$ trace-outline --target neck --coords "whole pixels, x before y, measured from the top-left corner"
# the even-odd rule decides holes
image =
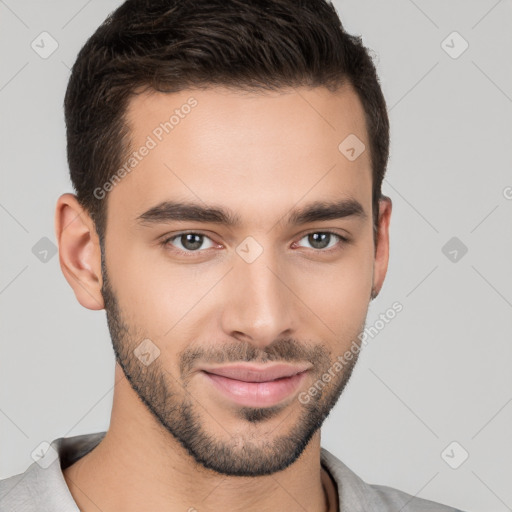
[[[105,512],[121,510],[128,512],[150,509],[162,511],[182,510],[202,512],[224,510],[249,512],[271,510],[331,512],[337,510],[336,491],[330,478],[320,465],[320,431],[316,432],[299,458],[287,468],[274,474],[256,477],[234,477],[217,473],[198,464],[173,436],[164,430],[138,398],[130,402],[130,408],[119,406],[127,401],[117,400],[121,394],[135,394],[126,379],[120,379],[117,384],[110,427],[102,441],[90,452],[64,471],[64,477],[74,499],[82,512],[95,512],[99,509]]]

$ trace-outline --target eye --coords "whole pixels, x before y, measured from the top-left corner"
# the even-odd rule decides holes
[[[214,245],[210,238],[203,234],[194,232],[186,232],[171,236],[161,242],[164,247],[170,244],[176,247],[178,252],[185,253],[199,252],[200,249],[207,249],[213,247]],[[211,242],[209,246],[205,247],[203,245],[205,240],[209,240]],[[177,240],[177,242],[173,241]]]
[[[209,237],[204,234],[196,232],[182,232],[174,235],[163,240],[160,244],[165,247],[172,246],[172,250],[180,254],[187,255],[191,255],[194,253],[199,253],[203,250],[206,250],[215,246],[215,244]],[[336,245],[343,245],[343,243],[349,243],[349,239],[344,237],[337,233],[329,231],[315,231],[304,235],[299,241],[306,239],[307,243],[311,244],[311,249],[322,252],[328,252],[339,249]],[[208,241],[206,247],[203,245]]]
[[[336,233],[328,231],[323,232],[321,231],[317,231],[306,234],[301,240],[306,239],[308,243],[310,243],[313,249],[322,251],[329,250],[335,246],[337,241],[348,243],[348,239]]]

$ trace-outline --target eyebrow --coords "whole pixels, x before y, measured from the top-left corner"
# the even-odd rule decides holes
[[[173,201],[163,201],[138,216],[135,220],[142,225],[150,225],[180,221],[192,221],[217,224],[232,227],[238,227],[241,223],[241,217],[225,207],[212,205],[207,207],[197,203]],[[352,217],[366,219],[367,215],[361,203],[354,199],[349,198],[333,202],[317,201],[300,208],[292,210],[286,217],[285,224],[292,225],[300,225],[312,222],[338,219]]]

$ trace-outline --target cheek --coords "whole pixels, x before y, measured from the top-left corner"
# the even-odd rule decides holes
[[[204,308],[216,301],[222,302],[226,297],[215,297],[221,288],[217,288],[215,293],[208,293],[230,268],[218,263],[196,265],[192,264],[177,265],[166,259],[164,249],[153,247],[149,252],[147,247],[133,242],[128,243],[121,236],[113,234],[107,256],[109,272],[125,321],[133,328],[164,347],[168,345],[170,340],[183,337],[183,332],[193,326],[194,332],[202,329],[208,321]],[[352,335],[361,325],[366,315],[372,283],[373,253],[371,238],[366,239],[351,247],[337,259],[330,261],[311,261],[283,268],[286,279],[305,306],[298,306],[296,314],[301,316],[300,321],[310,325],[319,325],[319,334],[327,338]]]
[[[107,252],[107,262],[109,275],[120,306],[124,321],[131,327],[144,330],[146,336],[156,338],[169,330],[175,322],[173,322],[173,308],[169,301],[176,296],[176,285],[169,271],[165,276],[154,260],[149,262],[147,251],[133,243],[127,243],[125,239],[113,234]]]
[[[329,336],[351,333],[359,329],[366,316],[372,286],[373,260],[366,250],[354,250],[351,254],[330,265],[315,264],[308,271],[301,274],[300,283],[300,296],[311,311],[319,317],[328,328]]]
[[[125,320],[134,332],[141,333],[156,343],[162,352],[177,351],[181,348],[177,340],[186,339],[191,326],[200,324],[200,315],[204,313],[203,305],[215,299],[215,294],[209,292],[227,271],[223,265],[211,265],[177,264],[166,258],[164,249],[132,246],[123,248],[120,240],[109,262],[109,272]]]

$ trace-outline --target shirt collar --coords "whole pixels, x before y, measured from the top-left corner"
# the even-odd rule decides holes
[[[30,465],[24,473],[11,477],[12,484],[4,497],[4,504],[7,510],[23,504],[25,508],[21,507],[26,512],[37,512],[42,509],[53,510],[61,512],[80,512],[64,478],[63,471],[98,445],[107,432],[94,433],[75,436],[58,438],[50,443],[50,447],[42,458]],[[378,512],[369,500],[369,486],[342,462],[325,448],[321,448],[321,464],[331,476],[336,484],[339,504],[339,512]]]

